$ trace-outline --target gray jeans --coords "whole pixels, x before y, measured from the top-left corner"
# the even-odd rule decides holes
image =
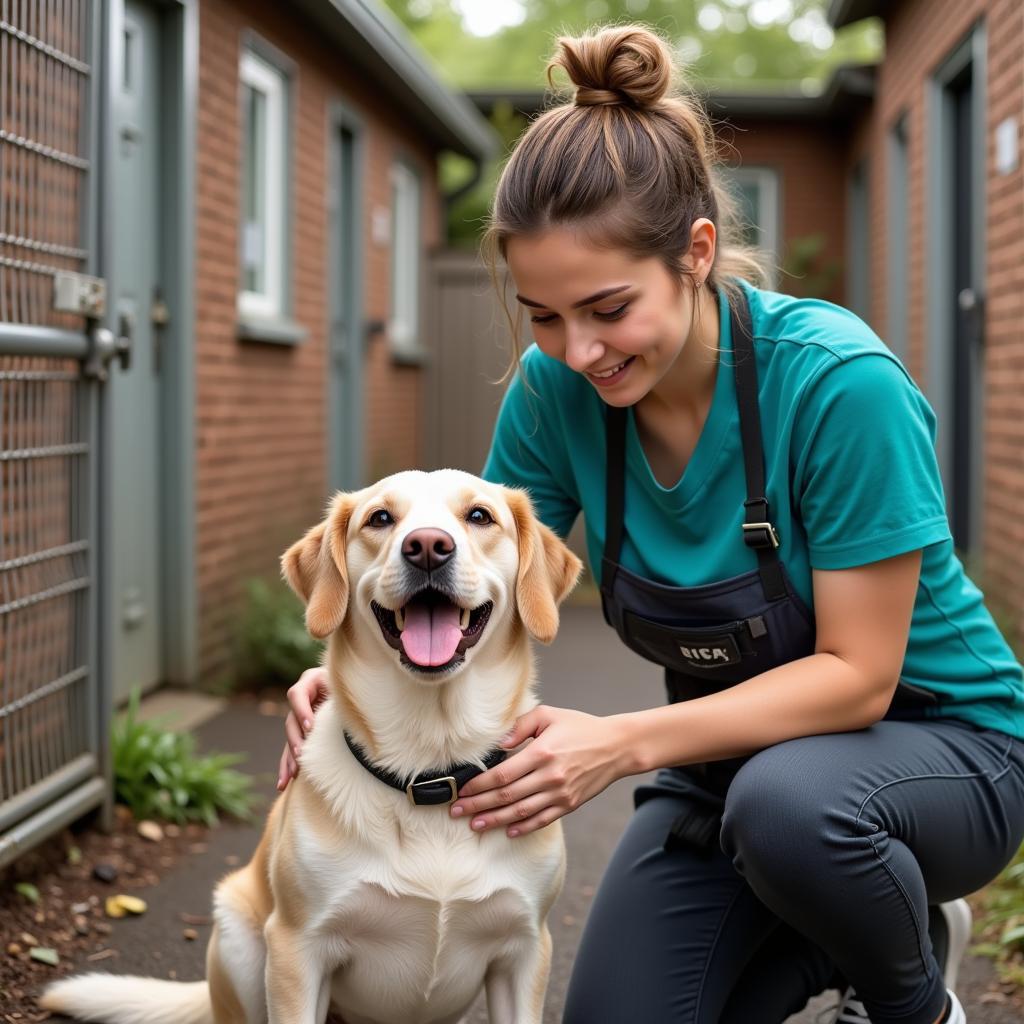
[[[665,837],[687,800],[663,787],[648,788],[611,860],[587,922],[569,988],[563,1024],[779,1024],[827,986],[852,983],[875,1024],[932,1024],[943,1010],[946,994],[928,931],[928,906],[960,897],[985,885],[1010,861],[1024,836],[1024,742],[957,721],[884,721],[864,731],[804,738],[779,744],[749,758],[726,791],[720,842],[704,850],[682,844],[666,850]]]

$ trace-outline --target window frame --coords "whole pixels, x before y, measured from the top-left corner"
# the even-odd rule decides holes
[[[390,271],[388,336],[393,358],[399,361],[421,362],[425,351],[422,343],[423,275],[423,176],[412,163],[403,159],[396,159],[391,165],[389,177],[391,187],[390,202]]]
[[[758,199],[760,223],[755,224],[760,234],[759,249],[771,255],[773,264],[778,264],[780,257],[781,194],[780,173],[776,168],[765,165],[728,167],[725,172],[737,203],[742,202],[737,192],[740,186],[753,184],[758,190]]]

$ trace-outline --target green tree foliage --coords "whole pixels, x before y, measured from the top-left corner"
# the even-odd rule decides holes
[[[648,0],[520,0],[524,20],[485,37],[474,36],[466,29],[457,0],[386,0],[387,4],[439,66],[449,82],[462,88],[543,87],[544,69],[558,35],[577,33],[597,24],[639,22],[654,27],[674,43],[685,71],[696,85],[764,88],[784,82],[820,83],[837,64],[869,62],[878,58],[882,36],[877,23],[870,21],[848,27],[833,37],[825,18],[825,0]]]
[[[468,31],[464,5],[478,0],[384,0],[452,87],[464,90],[539,90],[546,87],[545,68],[560,34],[575,34],[600,24],[635,22],[653,27],[673,43],[689,84],[699,92],[714,90],[745,92],[797,89],[812,92],[818,89],[837,65],[877,61],[881,47],[881,28],[875,20],[855,24],[834,35],[825,21],[825,0],[519,0],[523,20],[484,37]],[[476,242],[505,156],[527,123],[508,103],[497,103],[490,119],[503,144],[500,157],[484,168],[479,183],[450,206],[448,240],[457,246]],[[453,194],[472,174],[471,162],[449,155],[441,161],[441,183],[446,194]]]

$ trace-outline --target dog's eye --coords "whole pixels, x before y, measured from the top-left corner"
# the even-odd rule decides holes
[[[393,525],[395,521],[389,512],[385,509],[378,509],[371,514],[367,521],[367,526],[378,528],[387,527]]]
[[[494,522],[493,518],[487,510],[481,507],[474,507],[469,512],[467,516],[467,521],[476,525],[485,526]]]

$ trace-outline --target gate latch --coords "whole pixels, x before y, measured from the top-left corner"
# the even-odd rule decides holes
[[[82,315],[95,319],[102,318],[106,310],[106,284],[105,279],[68,271],[56,271],[53,304],[54,311]]]

